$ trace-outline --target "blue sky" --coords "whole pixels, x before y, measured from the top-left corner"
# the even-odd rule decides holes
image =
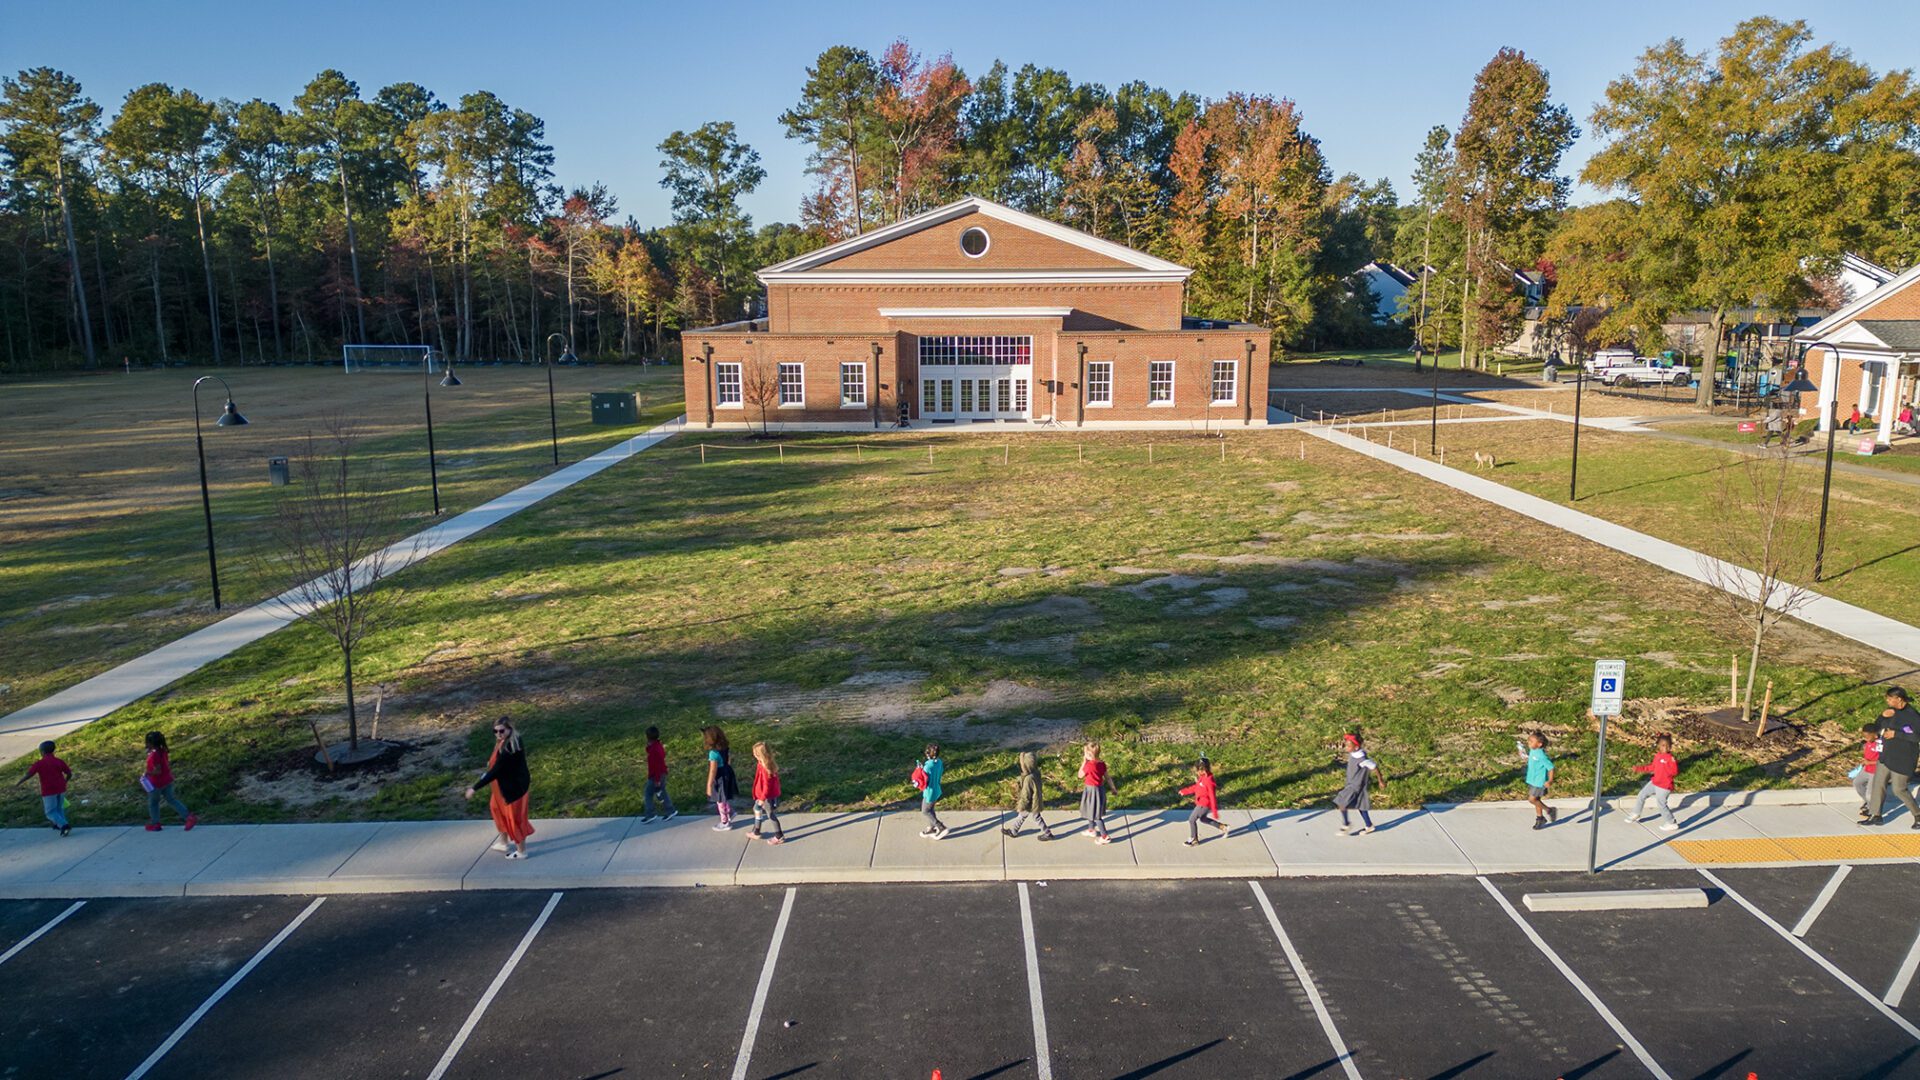
[[[773,3],[459,2],[285,2],[0,0],[0,71],[50,64],[71,73],[109,110],[134,86],[161,80],[221,98],[265,97],[285,104],[322,67],[340,67],[369,94],[390,81],[417,80],[446,100],[482,87],[544,118],[564,184],[604,181],[643,225],[668,218],[655,147],[669,131],[728,118],[763,156],[769,179],[747,204],[756,221],[791,220],[805,188],[804,147],[784,138],[775,116],[795,101],[807,65],[825,47],[845,42],[877,51],[902,35],[924,53],[949,52],[968,73],[983,71],[994,59],[1064,68],[1074,79],[1115,85],[1133,79],[1209,97],[1236,90],[1291,97],[1337,172],[1389,177],[1405,197],[1411,158],[1430,125],[1457,123],[1475,72],[1502,45],[1515,45],[1542,62],[1582,127],[1608,81],[1627,71],[1640,50],[1671,35],[1705,48],[1753,13],[1807,19],[1820,39],[1837,41],[1879,72],[1916,61],[1920,4],[1824,2],[1766,9],[1707,0],[1559,5],[1450,0],[1422,3],[1158,2]],[[1569,158],[1574,169],[1593,146],[1584,136]]]

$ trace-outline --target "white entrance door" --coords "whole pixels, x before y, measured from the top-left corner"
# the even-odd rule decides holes
[[[969,365],[954,367],[923,366],[920,373],[922,382],[921,406],[923,418],[939,422],[967,423],[972,422],[1017,421],[1029,419],[1030,369],[1027,365]]]

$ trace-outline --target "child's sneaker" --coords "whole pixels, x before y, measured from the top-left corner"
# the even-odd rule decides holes
[[[1679,827],[1677,823],[1665,823],[1660,826],[1661,831],[1666,832],[1672,832],[1677,831]]]
[[[1546,828],[1548,823],[1546,818],[1536,817],[1535,823],[1533,824],[1532,829],[1537,830],[1541,830]]]
[[[679,815],[679,811],[677,810],[670,810],[663,816],[662,821],[671,820]]]
[[[64,837],[69,835],[72,828],[71,824],[59,826],[60,835]]]
[[[1000,830],[1004,836],[1010,838],[1016,837],[1017,833],[1013,829],[1004,827]]]
[[[1356,835],[1365,835],[1375,832],[1375,826],[1369,825],[1360,829]]]
[[[1624,816],[1624,820],[1629,823],[1634,823],[1638,822],[1639,818],[1637,814],[1629,813]]]
[[[930,827],[920,831],[919,836],[923,838],[935,838],[938,834],[938,830],[934,828]]]
[[[784,843],[784,836],[775,836],[766,839],[766,843],[770,846],[776,846]]]
[[[731,823],[727,822],[721,822],[712,826],[713,831],[731,831]]]
[[[1095,837],[1095,841],[1097,844],[1106,845],[1111,843],[1111,839],[1109,835],[1102,834]]]
[[[1050,831],[1043,831],[1037,839],[1041,841],[1050,841],[1056,838]]]
[[[657,815],[649,814],[640,819],[641,824],[651,823],[657,820]]]
[[[1350,826],[1346,824],[1342,824],[1337,830],[1337,835],[1344,835],[1348,834],[1350,830]]]
[[[150,823],[145,826],[145,831],[152,832],[157,832],[162,831],[162,826],[157,823]]]
[[[183,827],[183,831],[190,831],[197,825],[197,815],[193,814],[189,814],[186,818]]]
[[[1557,816],[1558,812],[1556,807],[1549,806],[1547,809],[1548,821],[1551,823],[1557,822]]]
[[[1215,822],[1215,827],[1220,831],[1223,836],[1230,834],[1232,828],[1223,821]]]
[[[939,828],[935,838],[938,839],[944,839],[950,830],[948,826],[941,825]]]

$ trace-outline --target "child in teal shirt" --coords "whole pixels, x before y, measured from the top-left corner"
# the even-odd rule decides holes
[[[925,747],[924,760],[918,766],[918,770],[924,774],[925,783],[921,790],[922,796],[922,813],[928,825],[919,835],[925,838],[939,839],[944,837],[949,830],[939,819],[935,811],[935,806],[942,794],[941,783],[945,765],[940,757],[940,750],[937,744],[929,744]]]
[[[1548,793],[1555,766],[1546,751],[1548,740],[1542,732],[1536,730],[1529,733],[1524,743],[1517,743],[1515,747],[1522,752],[1526,763],[1526,783],[1528,787],[1528,798],[1536,812],[1535,830],[1546,828],[1550,822],[1557,820],[1557,810],[1545,804],[1544,799]]]

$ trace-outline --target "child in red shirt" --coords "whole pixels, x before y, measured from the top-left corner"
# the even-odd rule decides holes
[[[1198,826],[1203,822],[1219,829],[1224,836],[1230,828],[1218,819],[1217,788],[1208,758],[1201,757],[1197,763],[1194,783],[1179,790],[1181,795],[1193,795],[1195,804],[1188,818],[1190,836],[1184,846],[1195,846],[1199,843]]]
[[[1873,816],[1867,805],[1868,789],[1876,769],[1881,750],[1878,722],[1868,722],[1862,729],[1864,740],[1862,751],[1862,764],[1849,774],[1854,789],[1862,801],[1858,816],[1863,821]]]
[[[1083,763],[1080,773],[1083,780],[1081,811],[1083,817],[1088,823],[1088,834],[1098,844],[1109,844],[1111,840],[1104,826],[1107,793],[1116,790],[1105,762],[1101,760],[1099,745],[1089,741],[1083,748]]]
[[[784,844],[784,833],[777,816],[777,803],[781,794],[780,779],[773,753],[765,742],[756,742],[751,749],[756,765],[752,788],[752,794],[755,819],[750,834],[754,839],[762,836],[762,822],[771,822],[775,833],[765,841],[770,845]]]
[[[1630,823],[1640,818],[1646,800],[1651,796],[1664,820],[1661,829],[1671,833],[1679,828],[1669,804],[1679,766],[1671,753],[1672,741],[1671,735],[1663,733],[1656,737],[1656,753],[1650,763],[1633,767],[1636,773],[1650,774],[1650,778],[1640,791],[1636,800],[1633,812],[1626,817]]]
[[[151,731],[145,738],[147,754],[145,771],[140,779],[141,786],[146,791],[150,821],[145,831],[156,832],[161,831],[160,806],[163,799],[184,818],[183,828],[189,831],[197,825],[197,818],[173,793],[174,780],[165,735],[158,731]]]
[[[41,757],[27,768],[27,772],[16,781],[16,787],[32,777],[38,777],[44,813],[51,825],[63,836],[70,834],[71,826],[65,812],[67,786],[72,774],[71,768],[54,754],[56,747],[54,741],[43,741],[39,747]]]
[[[642,823],[651,822],[662,816],[669,820],[678,815],[665,788],[668,769],[664,747],[660,739],[659,729],[655,726],[649,726],[646,731],[645,757],[647,774],[644,790],[644,815]],[[655,800],[661,804],[663,815],[655,815]]]

